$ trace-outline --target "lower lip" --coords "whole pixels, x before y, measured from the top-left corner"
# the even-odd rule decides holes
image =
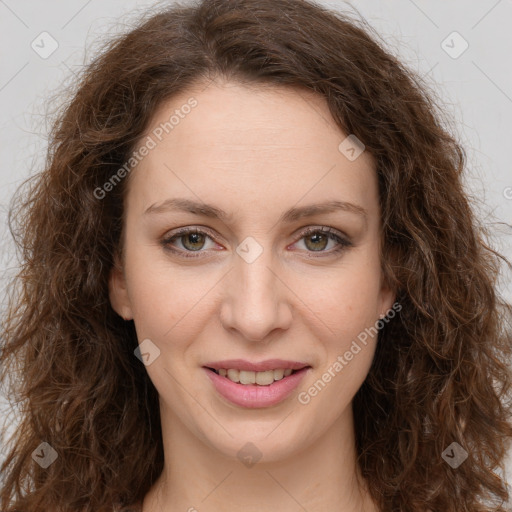
[[[247,385],[236,383],[225,377],[219,375],[211,370],[204,368],[218,393],[226,399],[236,405],[247,408],[261,408],[275,405],[283,401],[293,392],[307,372],[312,367],[307,367],[293,373],[282,379],[265,386],[253,384]]]

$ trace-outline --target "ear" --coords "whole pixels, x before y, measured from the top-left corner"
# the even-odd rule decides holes
[[[380,305],[379,312],[380,318],[386,317],[389,310],[390,310],[395,302],[397,293],[390,287],[388,283],[386,283],[383,277],[381,282],[380,299]]]
[[[383,319],[393,307],[396,302],[396,298],[400,291],[401,285],[396,276],[393,268],[390,262],[395,262],[400,261],[400,255],[396,247],[392,245],[386,257],[381,254],[381,258],[383,263],[381,268],[380,297],[378,315]],[[397,305],[397,311],[401,310],[402,305]]]
[[[395,301],[396,293],[387,287],[386,289],[381,290],[381,303],[382,305],[380,309],[380,318],[384,318],[392,307]]]
[[[114,263],[109,275],[109,280],[108,284],[109,290],[109,296],[112,307],[124,320],[133,320],[133,315],[128,294],[126,283],[126,279],[124,274],[124,270],[117,253],[114,255]]]

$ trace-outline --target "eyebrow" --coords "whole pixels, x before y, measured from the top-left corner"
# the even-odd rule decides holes
[[[182,211],[211,218],[227,221],[233,217],[221,209],[212,205],[183,198],[173,198],[166,200],[159,204],[155,203],[145,210],[144,215],[164,213],[170,211]],[[333,200],[327,202],[298,207],[292,207],[281,215],[279,222],[287,223],[291,223],[303,218],[320,214],[331,213],[337,211],[343,211],[359,215],[363,217],[365,222],[367,222],[368,213],[363,207],[346,201]]]

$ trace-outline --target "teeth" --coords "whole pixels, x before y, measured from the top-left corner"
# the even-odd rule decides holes
[[[291,375],[293,370],[288,368],[289,369],[278,369],[259,372],[233,369],[223,369],[215,370],[219,375],[227,378],[236,383],[247,385],[251,384],[266,385],[270,385],[275,381],[280,380],[284,377]]]
[[[275,379],[274,378],[274,373],[273,369],[268,371],[260,372],[255,372],[255,383],[259,385],[269,385],[273,383]]]
[[[227,377],[234,382],[239,382],[239,370],[233,369],[228,369],[227,372]]]
[[[283,378],[285,369],[277,369],[275,370],[274,371],[274,380],[280,380]]]
[[[256,382],[256,373],[253,371],[239,371],[239,382],[242,384],[255,384]]]

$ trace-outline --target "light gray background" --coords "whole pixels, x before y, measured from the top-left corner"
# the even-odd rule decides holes
[[[381,35],[391,51],[424,76],[440,97],[446,109],[453,117],[455,133],[466,148],[468,157],[467,187],[478,203],[479,216],[495,231],[494,247],[512,259],[512,179],[509,136],[512,113],[512,37],[510,28],[512,20],[512,0],[483,0],[470,2],[462,0],[361,0],[353,3],[324,0],[323,4],[342,10],[351,10],[352,4]],[[15,260],[6,224],[7,205],[17,185],[43,162],[47,129],[45,120],[48,98],[55,95],[93,55],[98,41],[128,27],[134,11],[142,12],[149,6],[161,6],[162,2],[134,0],[44,0],[0,0],[0,290],[4,289],[6,279],[15,269]],[[59,43],[56,51],[47,58],[43,58],[30,46],[34,40],[44,52],[50,48],[50,40],[41,32],[47,32]],[[512,300],[511,274],[504,272],[500,287],[507,300]],[[508,480],[512,482],[512,461],[509,457]],[[469,47],[461,55],[457,55],[466,43]],[[43,50],[41,37],[46,37]]]

